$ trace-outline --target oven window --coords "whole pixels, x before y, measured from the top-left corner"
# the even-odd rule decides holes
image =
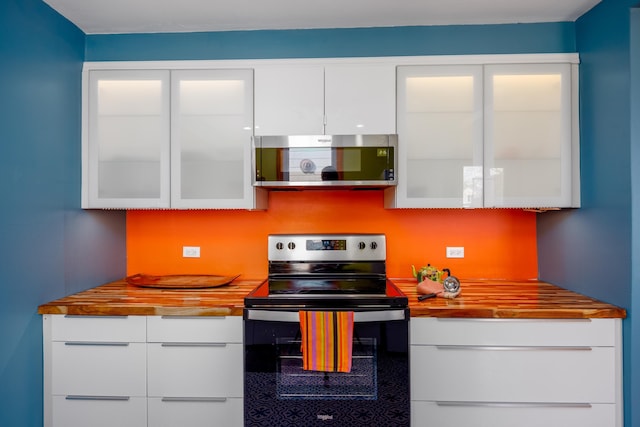
[[[351,372],[327,372],[303,370],[300,336],[292,338],[277,338],[276,343],[277,361],[278,365],[276,373],[276,391],[278,399],[324,399],[339,400],[343,399],[358,400],[372,400],[377,399],[376,347],[376,338],[354,339],[352,353],[352,367]]]

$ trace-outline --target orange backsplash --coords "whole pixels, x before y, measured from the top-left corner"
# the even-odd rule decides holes
[[[383,208],[383,193],[379,191],[345,191],[315,190],[311,191],[279,191],[270,193],[268,211],[220,210],[133,210],[127,212],[127,275],[142,273],[155,275],[174,274],[241,274],[244,279],[259,279],[267,276],[267,235],[278,233],[384,233],[387,237],[387,274],[393,278],[411,277],[411,265],[421,266],[429,263],[439,268],[450,268],[453,275],[463,279],[496,279],[519,280],[537,278],[536,213],[507,209],[407,209],[389,210]],[[447,259],[445,255],[446,246],[463,246],[465,253],[464,259]],[[182,258],[182,246],[200,246],[201,258]]]

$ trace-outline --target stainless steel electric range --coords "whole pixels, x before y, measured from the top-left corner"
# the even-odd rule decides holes
[[[268,240],[268,278],[245,298],[244,322],[245,370],[245,426],[370,426],[374,424],[389,426],[410,426],[409,375],[409,313],[407,297],[386,277],[386,237],[381,234],[330,234],[326,235],[269,235]],[[353,312],[351,362],[350,372],[333,372],[306,370],[302,366],[300,311]]]

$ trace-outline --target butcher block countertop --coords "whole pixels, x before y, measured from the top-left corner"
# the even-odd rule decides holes
[[[623,318],[627,315],[624,309],[542,282],[532,281],[461,281],[461,293],[456,299],[433,298],[418,302],[415,279],[393,279],[394,283],[408,296],[412,317],[510,318]],[[160,289],[140,287],[127,284],[124,279],[112,282],[41,305],[38,309],[38,314],[101,315],[159,315],[216,316],[243,315],[243,297],[260,284],[262,280],[246,280],[239,278],[227,285],[203,289]]]
[[[549,318],[553,319],[572,318],[626,318],[626,310],[544,282],[534,281],[461,281],[461,294],[453,300],[439,297],[418,301],[415,280],[394,280],[408,297],[412,317],[509,318]]]

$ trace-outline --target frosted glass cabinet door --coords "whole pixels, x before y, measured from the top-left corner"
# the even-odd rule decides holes
[[[252,208],[253,197],[251,182],[251,138],[253,126],[253,70],[181,70],[172,72],[171,184],[171,204],[173,208]]]
[[[483,207],[482,139],[482,66],[399,66],[397,72],[397,121],[399,144],[399,171],[396,207],[418,208],[425,207]]]
[[[154,70],[89,70],[88,85],[88,125],[86,143],[88,166],[84,176],[89,180],[82,184],[88,187],[88,208],[101,208],[169,207],[169,95],[169,72]]]
[[[571,207],[572,200],[572,69],[570,64],[523,64],[519,65],[489,65],[485,67],[485,207]]]

